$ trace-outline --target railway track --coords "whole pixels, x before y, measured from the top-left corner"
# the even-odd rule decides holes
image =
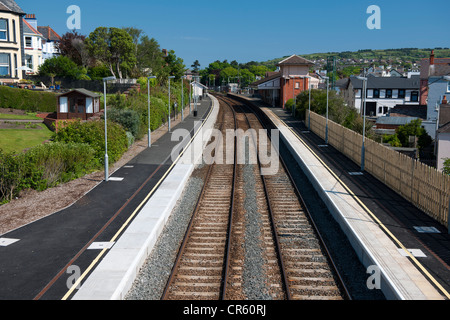
[[[162,299],[169,300],[270,300],[334,300],[349,299],[349,295],[336,270],[325,246],[289,173],[280,157],[281,165],[275,174],[265,176],[261,174],[261,169],[267,166],[261,164],[257,150],[259,139],[257,135],[253,138],[249,137],[244,149],[245,163],[238,162],[238,143],[235,137],[235,164],[214,164],[209,167],[205,184]],[[259,118],[245,106],[226,97],[218,97],[221,103],[223,120],[220,127],[223,133],[228,129],[241,129],[247,132],[251,129],[259,130],[264,128]],[[255,164],[250,163],[251,158],[258,160]],[[225,144],[225,139],[214,142]]]

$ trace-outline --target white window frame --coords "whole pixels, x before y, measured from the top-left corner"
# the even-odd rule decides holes
[[[447,92],[450,92],[450,81],[448,81],[447,84]]]
[[[8,59],[7,63],[0,63],[0,67],[7,67],[9,73],[1,76],[6,77],[12,77],[11,68],[11,58],[10,54],[6,53],[0,53],[0,54],[4,55],[8,57]]]
[[[66,97],[60,97],[60,113],[68,113],[68,98]]]
[[[25,36],[25,48],[33,48],[33,37],[29,36]],[[28,47],[27,42],[28,38],[30,40],[30,44]]]
[[[5,21],[6,25],[6,29],[0,29],[0,32],[5,32],[5,39],[0,38],[0,41],[4,41],[7,42],[9,37],[8,36],[8,31],[9,21],[6,19],[1,18],[0,20]]]

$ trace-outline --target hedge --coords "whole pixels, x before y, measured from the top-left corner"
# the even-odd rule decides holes
[[[57,106],[57,97],[56,93],[35,91],[24,89],[11,88],[6,86],[0,86],[0,108],[7,108],[23,110],[27,111],[36,112],[51,113],[56,112]]]

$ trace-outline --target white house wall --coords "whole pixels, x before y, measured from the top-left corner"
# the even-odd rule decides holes
[[[450,133],[440,133],[438,137],[438,143],[437,162],[437,166],[439,170],[443,170],[444,165],[444,159],[449,158],[450,158]]]

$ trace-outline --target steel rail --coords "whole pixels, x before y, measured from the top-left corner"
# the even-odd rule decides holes
[[[350,293],[341,274],[340,273],[328,247],[327,246],[321,233],[314,219],[311,214],[307,205],[296,184],[293,179],[292,175],[288,169],[286,164],[279,151],[277,150],[279,154],[280,162],[282,165],[294,188],[294,190],[310,221],[315,233],[316,234],[329,262],[332,267],[334,272],[337,277],[339,283],[338,284],[341,288],[341,290],[347,300],[353,300]],[[256,108],[249,104],[239,101],[243,104],[249,108],[253,114],[257,117],[262,126],[267,130],[269,138],[271,139],[271,134],[268,125],[274,126],[269,120],[262,120],[258,112],[262,115],[260,110],[255,110]],[[228,99],[233,100],[229,98],[229,96]]]
[[[209,166],[205,181],[195,207],[194,212],[191,218],[181,245],[179,250],[173,267],[160,300],[168,300],[170,293],[170,289],[175,280],[189,239],[192,232],[193,226],[206,192],[210,180],[212,176],[212,172],[215,164]],[[228,279],[228,274],[230,261],[231,234],[234,208],[235,188],[237,176],[237,157],[235,152],[235,160],[233,172],[233,180],[231,194],[231,200],[229,212],[229,221],[227,231],[227,238],[224,256],[224,268],[221,283],[220,300],[224,300],[226,295],[226,286]],[[237,129],[237,120],[233,112],[235,129]],[[225,124],[224,120],[221,125],[221,130],[223,130]],[[223,141],[221,137],[220,140],[215,143],[218,145]],[[235,144],[235,150],[236,152],[236,142]],[[234,110],[230,107],[231,111]],[[223,116],[225,120],[225,114]]]

